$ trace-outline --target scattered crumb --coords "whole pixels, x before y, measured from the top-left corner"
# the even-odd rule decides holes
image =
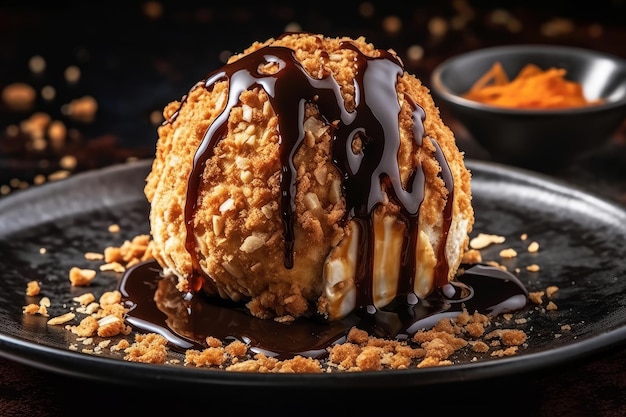
[[[27,284],[26,295],[29,296],[35,296],[39,295],[41,289],[39,283],[39,282],[32,280],[34,281],[29,281]]]
[[[527,249],[529,253],[534,253],[538,252],[539,248],[539,244],[538,243],[533,241],[533,242],[530,243]]]
[[[526,267],[526,270],[530,272],[538,272],[540,270],[540,266],[536,264],[531,264]]]
[[[131,240],[126,240],[119,247],[113,246],[105,248],[103,258],[106,263],[100,266],[100,271],[105,271],[124,272],[129,267],[138,263],[152,258],[150,239],[149,235],[144,234],[136,236]]]
[[[47,297],[42,297],[39,302],[39,304],[40,306],[49,307],[51,306],[51,302],[49,298]]]
[[[111,351],[123,351],[131,346],[129,341],[126,339],[122,339],[115,345],[111,347]]]
[[[118,262],[110,262],[105,264],[104,264],[99,267],[100,271],[110,271],[117,272],[121,273],[125,271],[126,269],[123,265]]]
[[[99,301],[100,305],[104,306],[104,307],[113,305],[118,304],[122,302],[122,297],[121,293],[117,290],[106,292],[100,297]]]
[[[543,301],[543,297],[546,293],[543,291],[532,291],[534,292],[529,292],[529,300],[533,303],[539,305],[541,305]]]
[[[104,255],[100,253],[94,252],[86,252],[85,255],[84,254],[86,260],[95,261],[104,259]]]
[[[473,352],[480,353],[484,353],[488,352],[489,348],[489,345],[482,341],[471,342],[471,349]]]
[[[39,305],[39,304],[32,303],[23,307],[23,312],[24,314],[33,315],[38,315],[36,314],[46,317],[48,317],[48,315],[46,307],[44,306]]]
[[[508,249],[504,249],[499,252],[500,257],[505,258],[514,258],[517,256],[517,252],[514,249],[510,248],[506,248]]]
[[[100,304],[96,302],[89,302],[88,304],[79,306],[80,307],[76,307],[75,311],[84,314],[92,314],[97,313],[100,308]]]
[[[120,226],[117,224],[113,224],[108,227],[109,232],[114,233],[118,233],[120,230]]]
[[[97,331],[98,336],[103,337],[111,337],[116,336],[120,334],[128,334],[130,331],[125,323],[123,315],[110,314],[97,321],[98,326]]]
[[[82,337],[89,337],[95,334],[98,328],[98,321],[94,316],[89,315],[80,321],[78,325],[68,327],[70,331],[75,334]]]
[[[529,292],[529,300],[534,304],[538,305],[542,305],[544,301],[544,295],[549,299],[553,297],[559,289],[559,287],[552,285],[553,286],[548,286],[545,290],[541,291],[537,291]],[[548,311],[553,311],[559,309],[555,302],[550,299],[544,308]]]
[[[526,333],[520,330],[512,329],[500,329],[490,333],[485,336],[485,339],[488,340],[492,339],[496,337],[500,339],[503,345],[508,346],[519,346],[526,342],[527,338]]]
[[[505,242],[505,237],[503,236],[492,234],[479,233],[478,235],[470,240],[470,248],[475,249],[482,249],[492,244],[499,244]]]
[[[71,285],[76,287],[83,286],[88,286],[96,276],[96,271],[91,269],[83,269],[76,267],[71,267],[69,274],[69,278]]]
[[[135,337],[135,342],[123,351],[127,354],[124,359],[131,362],[136,362],[158,364],[164,364],[167,358],[167,352],[166,345],[168,340],[158,334],[150,333],[148,334],[137,334]]]
[[[497,350],[491,353],[492,358],[493,357],[499,357],[512,356],[516,354],[518,350],[518,346],[514,346],[503,349]]]
[[[89,292],[74,298],[71,300],[76,302],[81,304],[79,305],[85,306],[96,301],[96,296]]]
[[[546,294],[548,298],[552,298],[553,296],[559,289],[557,286],[548,286],[546,289]]]
[[[71,312],[69,312],[62,315],[58,316],[52,318],[47,321],[47,324],[52,325],[57,325],[66,323],[74,319],[75,318],[75,314]]]

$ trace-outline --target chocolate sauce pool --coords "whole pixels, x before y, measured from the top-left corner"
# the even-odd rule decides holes
[[[327,322],[311,318],[300,318],[290,323],[280,323],[273,320],[253,317],[242,303],[235,303],[217,298],[209,298],[201,292],[193,293],[182,293],[176,289],[176,277],[162,275],[162,268],[154,261],[148,261],[129,268],[122,278],[119,288],[123,296],[124,302],[129,309],[126,320],[135,328],[160,334],[167,338],[174,350],[199,349],[207,348],[205,338],[211,336],[224,340],[239,340],[248,344],[252,351],[259,352],[278,359],[286,359],[299,355],[315,358],[323,358],[331,345],[344,342],[348,332],[354,325],[375,337],[406,339],[419,330],[430,328],[442,318],[457,316],[465,307],[470,314],[476,311],[483,314],[496,315],[523,308],[527,301],[527,290],[515,275],[495,267],[478,264],[465,267],[465,272],[450,283],[443,286],[425,299],[398,299],[385,309],[360,308],[339,321]]]

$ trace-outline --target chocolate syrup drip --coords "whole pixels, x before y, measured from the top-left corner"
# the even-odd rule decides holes
[[[496,315],[521,309],[526,305],[527,291],[517,277],[496,267],[481,265],[466,266],[465,273],[453,281],[436,290],[432,295],[413,304],[399,297],[389,307],[370,313],[366,308],[358,309],[341,320],[333,322],[321,322],[311,318],[300,318],[290,323],[281,323],[251,316],[244,305],[221,299],[209,298],[202,293],[182,294],[176,287],[176,278],[172,276],[164,277],[160,266],[153,260],[130,267],[122,278],[119,288],[125,304],[129,309],[126,319],[134,328],[160,334],[166,338],[174,350],[201,349],[206,348],[206,336],[212,336],[226,341],[237,340],[247,343],[253,352],[262,352],[269,356],[281,359],[288,359],[298,355],[316,358],[326,357],[328,346],[345,341],[348,331],[354,326],[366,331],[373,336],[391,339],[407,339],[418,330],[431,328],[443,317],[453,318],[465,309],[471,313],[477,311],[483,314]]]
[[[185,218],[187,230],[187,248],[193,259],[197,258],[193,230],[193,217],[196,210],[200,181],[206,162],[213,154],[213,150],[226,133],[228,117],[232,108],[239,103],[239,98],[242,92],[258,87],[262,88],[267,94],[271,105],[278,118],[278,126],[281,168],[281,210],[284,230],[285,252],[285,268],[293,267],[294,222],[296,179],[293,159],[304,137],[304,110],[306,102],[315,102],[323,115],[333,120],[340,120],[344,123],[350,121],[351,117],[343,105],[339,84],[331,77],[317,79],[311,78],[295,58],[291,49],[283,47],[265,47],[239,59],[207,77],[205,86],[208,90],[217,82],[225,79],[229,80],[228,100],[224,109],[208,129],[194,156],[194,162],[188,185]],[[279,67],[275,73],[268,74],[259,70],[271,62]]]
[[[400,143],[399,115],[401,111],[395,84],[404,71],[397,58],[387,51],[379,50],[379,57],[367,57],[352,42],[343,42],[341,47],[355,52],[354,109],[347,109],[340,86],[331,74],[318,79],[311,77],[296,59],[291,49],[277,46],[266,46],[245,56],[208,75],[204,82],[204,87],[211,90],[217,81],[229,80],[228,100],[225,107],[206,132],[194,156],[192,171],[189,177],[185,206],[186,246],[198,275],[191,280],[194,290],[200,289],[202,272],[197,257],[193,220],[196,211],[202,177],[206,162],[213,154],[214,149],[227,132],[228,120],[231,109],[238,104],[242,92],[258,87],[265,91],[278,120],[281,172],[281,209],[284,243],[284,267],[293,268],[294,226],[296,186],[296,170],[293,160],[304,138],[304,116],[306,103],[313,103],[327,123],[331,124],[333,137],[332,158],[343,180],[342,186],[346,203],[346,212],[343,225],[353,219],[361,230],[360,234],[358,267],[356,280],[358,306],[371,305],[373,301],[372,293],[374,248],[373,213],[377,206],[383,204],[386,195],[401,208],[401,215],[407,226],[407,234],[401,268],[403,293],[413,292],[417,238],[418,212],[424,197],[424,174],[420,165],[411,174],[405,188],[401,183],[398,162]],[[449,191],[440,254],[443,250],[451,219],[453,179],[444,157],[435,141],[431,139],[437,147],[436,157],[442,167],[442,177]],[[426,113],[411,97],[405,95],[413,111],[413,131],[415,143],[421,147],[424,133],[423,120]],[[439,284],[447,282],[448,265],[445,256],[439,256],[437,271]],[[277,71],[268,74],[259,70],[269,63],[275,64]],[[363,145],[357,155],[352,150],[352,143],[358,137]],[[329,58],[323,55],[319,69]],[[176,113],[169,121],[175,121]]]
[[[448,193],[445,204],[443,214],[442,237],[438,249],[437,262],[435,266],[435,272],[434,274],[435,280],[434,284],[436,288],[444,285],[448,282],[449,266],[446,254],[447,239],[452,222],[453,212],[454,189],[453,184],[453,176],[446,159],[437,141],[431,139],[436,148],[435,157],[441,167],[440,175],[445,183]]]

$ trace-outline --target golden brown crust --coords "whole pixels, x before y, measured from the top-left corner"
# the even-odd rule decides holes
[[[246,300],[252,313],[259,317],[289,316],[296,317],[309,313],[311,306],[323,311],[328,302],[321,294],[323,269],[327,256],[349,233],[339,222],[345,214],[345,200],[337,191],[340,174],[332,161],[329,123],[314,105],[307,105],[305,115],[305,138],[294,159],[297,176],[294,259],[293,268],[285,268],[283,226],[280,211],[280,173],[278,120],[265,91],[256,88],[242,93],[229,115],[226,134],[217,145],[203,172],[193,223],[198,260],[203,271],[203,287],[207,292],[236,300]],[[151,204],[150,223],[154,242],[153,255],[165,270],[179,276],[179,290],[189,290],[190,280],[194,274],[192,258],[186,247],[185,211],[187,187],[195,153],[209,127],[226,107],[228,82],[224,80],[207,89],[201,82],[180,102],[171,102],[164,110],[165,123],[158,130],[159,139],[154,164],[146,182],[145,193]],[[419,225],[432,247],[424,256],[437,256],[439,245],[445,244],[443,214],[449,194],[441,175],[442,168],[434,156],[437,144],[447,160],[454,182],[453,219],[446,255],[450,267],[447,279],[453,278],[467,244],[473,221],[469,175],[450,129],[443,122],[427,88],[415,77],[405,72],[397,81],[397,91],[401,109],[399,120],[401,139],[398,157],[402,182],[406,184],[412,171],[421,165],[426,177],[425,197],[419,216]],[[342,42],[350,42],[368,57],[377,57],[381,53],[363,39],[331,38],[308,34],[294,34],[252,45],[241,54],[232,57],[230,63],[267,45],[290,47],[304,69],[313,77],[319,79],[331,74],[340,87],[347,109],[355,108],[355,67],[352,63],[357,52],[342,47]],[[425,110],[423,147],[413,137],[413,111],[407,95]],[[389,202],[382,210],[388,213],[398,213],[398,208]],[[436,259],[428,259],[425,264],[435,265]],[[431,284],[424,287],[426,293],[433,288]]]

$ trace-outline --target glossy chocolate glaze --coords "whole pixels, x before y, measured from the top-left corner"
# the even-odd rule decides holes
[[[406,185],[401,183],[397,156],[400,145],[399,115],[401,110],[396,85],[404,70],[399,60],[388,51],[378,50],[376,57],[366,56],[352,42],[344,41],[340,47],[354,54],[354,107],[347,108],[340,86],[330,73],[318,79],[311,76],[294,56],[294,51],[286,47],[267,46],[248,54],[208,75],[200,87],[211,90],[217,82],[228,81],[228,97],[225,107],[206,132],[195,154],[187,189],[185,216],[187,232],[186,247],[191,256],[194,267],[194,276],[189,280],[196,291],[202,287],[202,279],[210,280],[203,272],[199,264],[193,227],[202,175],[207,161],[226,132],[231,109],[238,104],[241,93],[254,88],[263,88],[278,119],[281,171],[281,209],[284,243],[284,267],[293,268],[294,227],[296,184],[296,169],[293,161],[304,137],[304,109],[307,102],[317,107],[321,116],[330,124],[333,137],[332,159],[342,178],[342,191],[347,205],[343,225],[350,221],[355,221],[361,231],[355,281],[358,307],[372,304],[374,234],[373,211],[388,198],[400,209],[399,217],[406,225],[400,272],[405,279],[398,285],[397,294],[412,294],[415,276],[419,209],[424,197],[424,174],[421,166],[415,167]],[[449,266],[444,251],[452,218],[453,178],[444,155],[436,141],[429,137],[436,149],[434,156],[442,167],[440,175],[448,191],[437,264],[435,268],[435,286],[444,285],[448,280]],[[413,114],[413,140],[417,146],[422,146],[424,134],[423,120],[427,115],[411,96],[404,94]],[[362,145],[357,154],[352,149],[353,142],[357,137]],[[329,58],[323,54],[319,70],[324,71],[322,63]],[[174,123],[179,109],[167,123]],[[263,71],[271,63],[275,71]]]
[[[455,280],[438,289],[426,299],[400,298],[384,309],[375,310],[361,308],[340,320],[332,322],[321,321],[314,318],[300,318],[290,323],[280,323],[270,319],[261,319],[251,316],[244,304],[208,297],[202,293],[181,293],[176,287],[176,278],[171,276],[163,277],[161,267],[154,260],[134,265],[124,274],[119,287],[125,304],[129,311],[126,319],[136,329],[158,333],[167,338],[174,349],[201,349],[206,347],[205,337],[212,336],[224,340],[239,340],[247,343],[254,352],[262,352],[269,356],[285,359],[300,355],[322,359],[331,345],[345,341],[347,333],[353,326],[363,329],[373,336],[388,338],[406,339],[418,330],[430,328],[443,317],[454,317],[466,308],[468,312],[477,311],[484,314],[494,315],[521,309],[526,305],[527,291],[519,280],[512,274],[498,268],[479,264],[468,266],[464,273]]]

